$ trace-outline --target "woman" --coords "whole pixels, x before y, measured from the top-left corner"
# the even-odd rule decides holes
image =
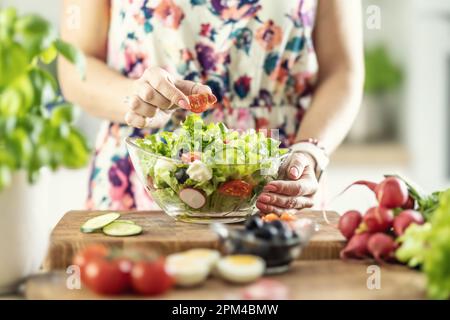
[[[97,0],[65,0],[62,33],[63,38],[82,49],[87,57],[87,75],[85,81],[80,80],[70,63],[60,60],[59,71],[62,88],[66,98],[80,105],[88,112],[106,120],[99,134],[90,182],[88,207],[98,209],[142,209],[151,207],[151,202],[138,182],[128,158],[124,140],[126,136],[143,134],[158,130],[173,130],[184,117],[188,101],[185,95],[212,91],[218,99],[217,107],[203,114],[207,121],[222,121],[232,128],[264,128],[279,129],[280,138],[285,146],[291,146],[295,152],[284,169],[284,180],[274,181],[267,185],[256,203],[260,211],[280,213],[287,210],[296,211],[313,205],[312,198],[317,189],[320,172],[325,168],[328,155],[341,143],[356,116],[361,99],[363,78],[363,58],[360,2],[350,0]],[[67,23],[67,13],[73,11],[81,12],[79,27]]]

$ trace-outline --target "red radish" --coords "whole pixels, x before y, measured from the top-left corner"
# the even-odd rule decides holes
[[[395,177],[388,177],[381,182],[376,188],[375,193],[380,206],[387,208],[394,208],[401,207],[407,203],[409,195],[407,185],[401,180]]]
[[[181,157],[182,162],[186,163],[190,163],[195,161],[196,160],[201,160],[202,155],[201,152],[195,151],[191,151],[182,154]]]
[[[363,218],[363,222],[362,229],[363,231],[367,231],[371,233],[382,232],[386,231],[392,227],[394,216],[392,210],[381,207],[373,207],[368,209],[366,213]]]
[[[338,227],[339,229],[342,234],[346,239],[350,239],[354,234],[356,229],[357,229],[360,224],[362,220],[362,216],[360,212],[358,211],[352,210],[345,213],[340,217]]]
[[[345,192],[350,188],[353,186],[358,185],[366,186],[368,188],[374,192],[375,192],[376,188],[378,184],[377,183],[365,180],[359,180],[354,182],[345,188],[339,195],[343,194]]]
[[[368,254],[367,243],[370,237],[370,233],[361,233],[359,234],[355,234],[350,240],[347,244],[345,248],[340,252],[340,255],[341,259],[352,258],[363,258],[367,256]]]
[[[401,236],[408,227],[410,224],[415,223],[420,225],[424,223],[424,219],[420,212],[412,210],[404,210],[395,217],[393,224],[394,231],[397,236]]]
[[[387,208],[394,208],[401,207],[407,204],[409,195],[407,186],[403,181],[395,177],[388,177],[378,184],[370,181],[364,180],[360,180],[353,183],[342,191],[341,194],[348,190],[351,187],[355,185],[362,185],[367,187],[374,192],[378,202],[380,206]]]
[[[203,191],[197,189],[191,188],[183,188],[179,193],[179,198],[186,204],[190,207],[194,209],[199,209],[203,207],[205,205],[206,201],[206,197]]]
[[[396,248],[396,244],[393,238],[386,234],[380,232],[375,234],[371,235],[367,243],[367,249],[377,261],[387,260],[391,260],[394,256],[394,252]]]
[[[409,195],[408,198],[407,202],[401,207],[404,209],[414,209],[415,207],[415,201],[413,197]]]

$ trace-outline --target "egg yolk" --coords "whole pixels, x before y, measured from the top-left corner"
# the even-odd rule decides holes
[[[255,263],[256,261],[256,259],[254,257],[246,255],[235,255],[237,256],[228,257],[229,262],[234,264],[241,265],[250,265]]]

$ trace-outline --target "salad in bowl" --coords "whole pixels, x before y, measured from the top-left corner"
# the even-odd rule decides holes
[[[199,115],[192,114],[188,116],[179,128],[173,132],[164,131],[152,134],[142,138],[127,138],[127,145],[132,162],[140,179],[153,199],[167,214],[181,221],[201,223],[223,222],[230,223],[242,221],[253,213],[255,203],[265,184],[277,178],[279,168],[288,151],[279,147],[280,142],[254,130],[240,131],[229,130],[223,123],[214,123],[206,124]]]

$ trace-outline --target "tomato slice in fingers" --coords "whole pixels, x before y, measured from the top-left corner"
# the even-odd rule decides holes
[[[208,107],[216,103],[217,102],[217,98],[213,95],[208,93],[204,93],[200,94],[197,94],[189,95],[188,98],[190,106],[190,111],[194,112],[195,113],[201,113],[208,109]]]
[[[232,180],[222,184],[218,189],[220,193],[230,196],[245,198],[249,197],[251,195],[253,187],[248,182],[241,180]]]

